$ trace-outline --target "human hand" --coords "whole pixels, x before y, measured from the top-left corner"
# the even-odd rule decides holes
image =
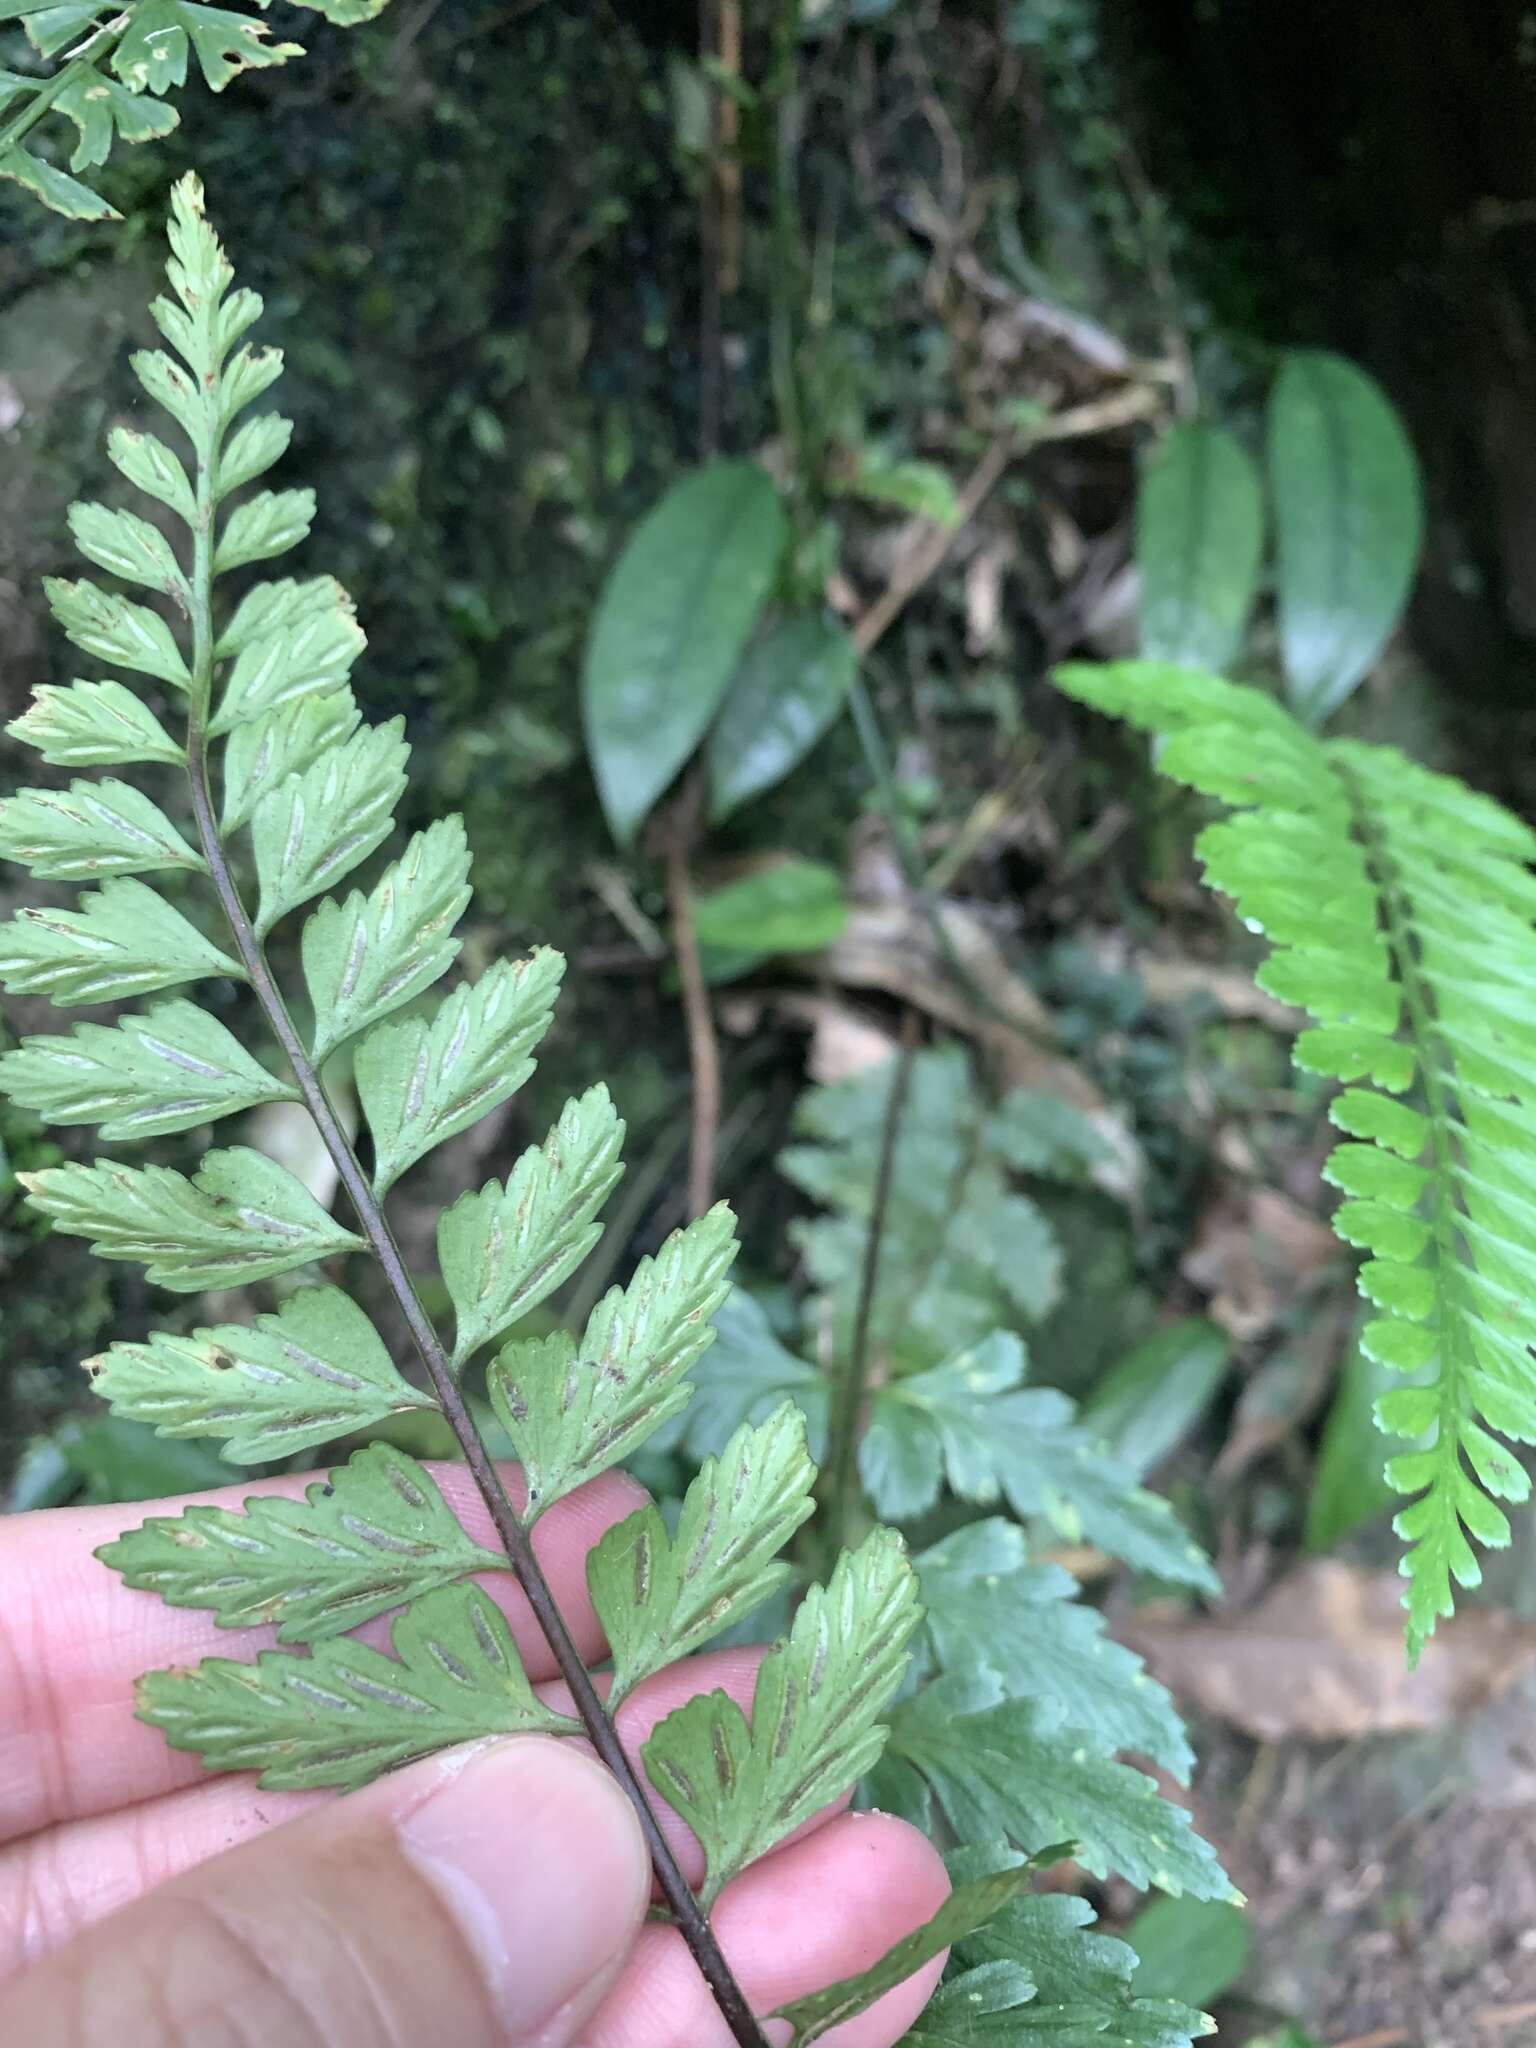
[[[132,1717],[132,1682],[144,1669],[267,1647],[271,1631],[232,1632],[124,1586],[91,1552],[148,1514],[179,1511],[181,1502],[40,1512],[0,1522],[0,2041],[40,2048],[561,2048],[729,2048],[730,2037],[678,1932],[644,1922],[652,1881],[638,1823],[617,1783],[578,1742],[521,1736],[426,1758],[352,1795],[259,1792],[249,1777],[211,1776]],[[712,1916],[722,1948],[759,2013],[861,1970],[933,1913],[948,1889],[940,1858],[920,1834],[892,1818],[831,1810],[726,1888]],[[537,1526],[534,1545],[583,1656],[599,1659],[603,1641],[585,1588],[587,1550],[644,1498],[625,1476],[613,1473],[559,1503]],[[655,1723],[694,1693],[722,1686],[749,1709],[759,1651],[699,1655],[655,1677],[617,1710],[617,1728],[633,1756]],[[942,1966],[936,1962],[827,2038],[828,2048],[891,2048],[921,2010]],[[507,1614],[530,1676],[557,1702],[564,1692],[528,1606],[506,1574],[483,1581]],[[489,1528],[463,1467],[433,1468],[445,1496],[477,1538]],[[302,1493],[307,1476],[248,1483],[195,1498],[233,1507],[254,1493]],[[703,1875],[698,1843],[676,1815],[658,1810],[689,1880]]]

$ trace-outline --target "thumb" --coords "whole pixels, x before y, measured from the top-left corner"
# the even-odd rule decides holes
[[[0,2040],[50,2048],[222,2048],[259,2041],[263,2048],[376,2048],[380,2042],[450,2041],[458,2048],[565,2048],[610,1988],[639,1927],[649,1897],[649,1867],[637,1819],[615,1780],[575,1744],[524,1736],[422,1762],[345,1800],[332,1802],[166,1884],[58,1952],[0,1997]]]

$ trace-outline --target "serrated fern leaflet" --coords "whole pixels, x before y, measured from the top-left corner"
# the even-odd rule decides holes
[[[1497,804],[1383,746],[1316,738],[1263,693],[1201,674],[1142,662],[1058,672],[1067,693],[1162,737],[1162,772],[1231,807],[1236,815],[1207,827],[1196,844],[1210,884],[1232,897],[1244,922],[1275,948],[1258,979],[1270,993],[1311,1013],[1295,1054],[1304,1070],[1351,1084],[1332,1104],[1332,1119],[1347,1134],[1324,1170],[1344,1198],[1333,1219],[1340,1237],[1367,1253],[1359,1287],[1379,1312],[1362,1338],[1369,1355],[1411,1379],[1381,1399],[1381,1427],[1412,1442],[1386,1469],[1393,1486],[1413,1500],[1398,1516],[1412,1654],[1453,1607],[1453,1584],[1475,1586],[1481,1575],[1473,1543],[1499,1547],[1510,1539],[1503,1503],[1524,1503],[1530,1480],[1500,1437],[1536,1443],[1536,1202],[1529,1191],[1536,1152],[1536,930],[1536,834]]]
[[[193,62],[210,90],[221,93],[243,71],[280,65],[305,53],[300,43],[272,41],[266,22],[243,6],[203,4],[203,0],[126,0],[117,8],[32,0],[11,0],[0,8],[0,20],[19,19],[38,58],[58,61],[51,76],[0,71],[0,177],[13,181],[54,211],[73,219],[117,219],[116,210],[80,176],[106,163],[115,142],[133,144],[163,138],[178,126],[179,115],[163,96],[186,83]],[[339,27],[356,25],[380,14],[389,0],[295,0]],[[53,116],[72,126],[75,137],[66,172],[53,159],[68,128],[55,137]]]

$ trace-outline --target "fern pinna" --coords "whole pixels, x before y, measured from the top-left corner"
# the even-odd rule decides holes
[[[802,1595],[759,1670],[750,1720],[723,1692],[695,1698],[660,1722],[641,1753],[646,1776],[700,1836],[706,1873],[697,1893],[684,1880],[611,1717],[632,1690],[789,1590],[785,1546],[814,1511],[802,1362],[774,1401],[747,1400],[707,1442],[673,1521],[647,1505],[600,1538],[587,1577],[612,1664],[601,1697],[541,1574],[529,1533],[548,1508],[652,1441],[694,1439],[689,1380],[727,1303],[735,1225],[722,1205],[680,1231],[592,1310],[581,1333],[524,1337],[518,1328],[591,1251],[620,1166],[622,1123],[601,1086],[567,1105],[547,1139],[440,1216],[436,1249],[455,1336],[443,1343],[396,1245],[385,1206],[398,1178],[521,1086],[558,992],[563,963],[547,950],[440,993],[470,896],[466,836],[453,817],[418,831],[368,886],[330,895],[384,846],[406,779],[402,720],[365,724],[347,682],[364,641],[344,592],[327,577],[254,581],[231,607],[223,579],[295,546],[314,514],[308,490],[245,492],[287,449],[288,423],[246,411],[278,376],[280,357],[242,342],[262,306],[232,275],[190,178],[173,195],[169,294],[152,309],[171,350],[136,356],[138,378],[186,436],[191,465],[155,435],[115,428],[108,449],[118,470],[188,531],[187,546],[129,510],[77,505],[73,536],[88,561],[151,594],[164,611],[85,581],[49,584],[53,610],[76,647],[149,685],[141,696],[114,677],[43,687],[9,730],[60,771],[144,769],[163,779],[169,810],[114,772],[20,792],[0,805],[0,852],[49,882],[88,885],[73,905],[24,908],[0,930],[0,978],[11,993],[68,1006],[155,1000],[4,1054],[0,1081],[19,1104],[118,1145],[180,1133],[273,1103],[308,1111],[351,1208],[341,1222],[285,1167],[246,1144],[210,1150],[192,1174],[105,1157],[26,1175],[31,1200],[54,1222],[183,1295],[273,1281],[346,1254],[373,1257],[427,1379],[406,1379],[368,1314],[332,1279],[288,1280],[269,1313],[115,1343],[90,1369],[113,1410],[171,1437],[214,1437],[236,1464],[288,1459],[349,1436],[363,1445],[301,1499],[268,1495],[151,1518],[101,1552],[130,1584],[238,1627],[270,1626],[278,1647],[143,1678],[138,1711],[175,1745],[275,1786],[349,1788],[392,1766],[473,1737],[529,1731],[587,1736],[636,1804],[664,1898],[738,2043],[765,2041],[709,1927],[721,1888],[859,1779],[955,1844],[955,1891],[937,1917],[862,1975],[783,2010],[803,2048],[949,1947],[952,1973],[912,2040],[1187,2045],[1207,2023],[1176,2002],[1131,1997],[1129,1949],[1085,1931],[1086,1905],[1031,1893],[1035,1869],[1073,1848],[1088,1865],[1208,1898],[1231,1889],[1211,1851],[1120,1750],[1189,1763],[1171,1702],[1067,1595],[1066,1575],[1029,1563],[1023,1529],[998,1517],[957,1531],[918,1560],[937,1617],[927,1628],[901,1537],[878,1526]],[[1192,1586],[1210,1578],[1167,1512],[1110,1470],[1054,1398],[1018,1391],[1023,1354],[1005,1333],[987,1356],[932,1360],[877,1417],[899,1462],[965,1502],[1036,1512],[1062,1495],[1127,1555]],[[427,1469],[384,1437],[417,1410],[446,1417],[487,1508],[499,1548],[470,1538]],[[576,1714],[553,1707],[530,1686],[500,1607],[475,1580],[513,1572],[549,1642]],[[526,1499],[513,1507],[461,1381],[483,1365],[491,1412],[521,1461]],[[244,983],[238,1018],[260,1015],[281,1065],[180,989]],[[334,1054],[348,1055],[367,1140],[366,1168],[323,1075]],[[291,1000],[269,959],[269,938],[301,911]],[[392,1614],[387,1652],[350,1633]],[[1004,1117],[996,1141],[1015,1159],[1025,1136]],[[997,1398],[982,1424],[958,1412],[981,1392]],[[979,1463],[977,1429],[1012,1431]]]
[[[1340,1237],[1368,1253],[1358,1284],[1379,1313],[1362,1332],[1368,1355],[1409,1379],[1377,1404],[1381,1428],[1412,1443],[1386,1466],[1392,1486],[1414,1500],[1398,1514],[1411,1654],[1453,1608],[1452,1582],[1472,1587],[1481,1576],[1471,1539],[1495,1547],[1510,1540],[1502,1502],[1523,1503],[1531,1491],[1526,1471],[1498,1436],[1536,1443],[1536,1207],[1529,1184],[1536,1161],[1536,1022],[1528,993],[1536,980],[1536,833],[1496,803],[1382,745],[1319,738],[1263,692],[1190,670],[1145,662],[1063,668],[1056,680],[1068,694],[1160,736],[1159,769],[1235,811],[1205,829],[1196,845],[1208,880],[1275,949],[1257,977],[1265,989],[1316,1020],[1297,1040],[1294,1057],[1305,1071],[1350,1084],[1331,1103],[1331,1118],[1346,1134],[1324,1171],[1344,1198],[1333,1216]]]

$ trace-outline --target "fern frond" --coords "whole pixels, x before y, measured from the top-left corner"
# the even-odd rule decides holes
[[[1503,1506],[1529,1498],[1529,1476],[1500,1438],[1536,1443],[1536,1202],[1530,1191],[1536,1144],[1536,834],[1501,806],[1383,746],[1316,738],[1267,696],[1216,678],[1142,662],[1058,672],[1066,692],[1164,738],[1158,765],[1173,778],[1233,808],[1235,815],[1204,830],[1196,846],[1208,880],[1274,948],[1257,979],[1267,991],[1313,1016],[1294,1053],[1304,1070],[1350,1084],[1330,1113],[1346,1134],[1324,1171],[1344,1197],[1333,1221],[1342,1239],[1370,1254],[1360,1271],[1360,1290],[1379,1311],[1361,1340],[1371,1358],[1421,1380],[1383,1396],[1376,1413],[1384,1430],[1415,1442],[1386,1467],[1391,1484],[1414,1500],[1398,1516],[1412,1654],[1453,1607],[1453,1586],[1480,1582],[1475,1543],[1500,1547],[1510,1539]]]
[[[0,8],[0,20],[19,18],[39,58],[61,60],[52,75],[0,74],[0,176],[15,181],[53,210],[77,220],[117,219],[117,213],[96,191],[26,145],[51,114],[65,118],[77,131],[69,172],[91,171],[106,162],[115,141],[133,144],[164,137],[178,125],[178,112],[162,96],[185,83],[193,57],[207,86],[217,94],[245,70],[278,66],[304,54],[302,44],[270,41],[267,24],[244,6],[207,5],[201,0],[126,0],[115,9],[45,0],[11,0]],[[351,26],[376,18],[389,0],[295,0],[338,26]]]

